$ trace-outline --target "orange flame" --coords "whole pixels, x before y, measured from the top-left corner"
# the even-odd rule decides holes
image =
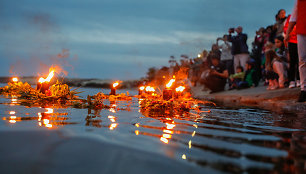
[[[119,82],[115,82],[114,84],[113,82],[113,88],[116,88],[119,84]]]
[[[50,82],[54,75],[55,70],[51,70],[53,69],[51,67],[50,70],[48,71],[50,71],[47,78],[45,79],[42,77],[40,77],[38,81],[39,83]]]
[[[182,92],[186,89],[185,88],[184,86],[180,86],[175,89],[177,93],[178,92]]]
[[[49,74],[47,78],[46,77],[45,81],[50,82],[51,78],[52,79],[54,75],[54,70],[52,70]]]
[[[148,86],[145,88],[146,92],[155,92],[155,91],[154,87]]]
[[[173,84],[175,81],[175,79],[171,79],[166,85],[167,88],[170,88]]]
[[[143,86],[139,87],[139,90],[143,91],[145,88],[146,87]]]
[[[40,77],[38,81],[40,83],[42,83],[46,80],[42,77]]]
[[[13,77],[12,80],[14,82],[18,82],[18,77]]]

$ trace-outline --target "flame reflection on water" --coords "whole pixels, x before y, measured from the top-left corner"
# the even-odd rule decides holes
[[[189,112],[183,112],[167,113],[162,115],[155,111],[142,109],[137,105],[144,100],[138,100],[131,107],[131,111],[124,110],[120,110],[125,103],[112,104],[111,109],[103,110],[96,110],[88,109],[88,114],[82,110],[78,110],[72,114],[66,116],[71,110],[64,110],[66,115],[57,109],[49,108],[45,108],[45,111],[37,112],[28,116],[17,110],[11,108],[5,112],[4,121],[13,127],[21,126],[21,122],[27,122],[32,121],[37,126],[55,129],[61,126],[73,123],[78,124],[71,129],[80,129],[80,126],[84,126],[101,134],[108,136],[110,131],[114,135],[118,134],[122,137],[128,139],[134,137],[135,144],[142,145],[142,143],[155,144],[147,148],[156,148],[165,147],[171,149],[175,154],[176,158],[201,165],[211,167],[219,171],[225,171],[235,173],[251,173],[256,168],[257,173],[271,173],[270,171],[275,170],[286,173],[292,173],[302,170],[306,160],[300,156],[305,154],[306,149],[303,145],[306,134],[302,127],[305,123],[304,119],[292,115],[280,119],[279,115],[275,116],[269,113],[256,113],[253,111],[228,110],[224,109],[214,110],[210,113],[206,112],[195,113]],[[18,102],[16,97],[11,102]],[[165,155],[168,155],[165,149]]]

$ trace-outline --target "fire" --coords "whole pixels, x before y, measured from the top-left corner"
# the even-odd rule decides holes
[[[38,82],[41,83],[45,82],[45,80],[42,76],[41,78],[39,78]]]
[[[143,86],[139,87],[139,90],[143,91],[145,88],[146,87]]]
[[[175,79],[171,79],[166,85],[167,88],[170,88],[173,84],[175,81]]]
[[[14,82],[18,82],[18,77],[13,77],[12,80]]]
[[[155,92],[155,91],[154,87],[148,86],[145,88],[146,92]]]
[[[54,75],[54,70],[52,70],[49,74],[47,78],[46,77],[45,81],[50,82]]]
[[[51,69],[50,73],[49,73],[47,78],[45,79],[42,77],[40,77],[38,81],[39,83],[50,82],[54,75],[54,72],[56,71],[52,70]]]
[[[119,84],[119,82],[115,82],[114,84],[113,82],[113,88],[116,88]]]
[[[182,92],[186,89],[185,88],[184,86],[180,86],[175,89],[177,93],[178,92]]]

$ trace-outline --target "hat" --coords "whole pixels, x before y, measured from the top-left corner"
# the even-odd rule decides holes
[[[247,62],[248,64],[253,65],[255,64],[255,60],[253,59],[249,59]]]

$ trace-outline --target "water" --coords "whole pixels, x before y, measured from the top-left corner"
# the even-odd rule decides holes
[[[181,160],[187,163],[194,163],[198,165],[213,168],[216,172],[245,173],[243,172],[253,173],[278,171],[276,173],[288,172],[305,173],[306,157],[306,130],[305,132],[306,119],[303,115],[289,114],[278,114],[256,109],[249,109],[245,108],[233,109],[219,107],[203,106],[203,111],[212,111],[199,114],[186,112],[179,115],[167,116],[163,116],[145,112],[139,108],[138,99],[134,98],[132,102],[116,102],[112,109],[106,110],[97,110],[66,108],[46,108],[28,107],[20,105],[18,99],[1,96],[0,101],[0,117],[2,118],[0,122],[0,129],[34,128],[35,129],[68,129],[78,134],[94,134],[108,137],[109,141],[117,142],[123,145],[145,150],[164,155],[177,160]],[[100,91],[100,89],[83,88],[79,90],[84,92],[80,95],[85,98],[88,94],[93,95]],[[131,95],[136,94],[136,91],[130,90]],[[108,89],[103,91],[108,94]]]

